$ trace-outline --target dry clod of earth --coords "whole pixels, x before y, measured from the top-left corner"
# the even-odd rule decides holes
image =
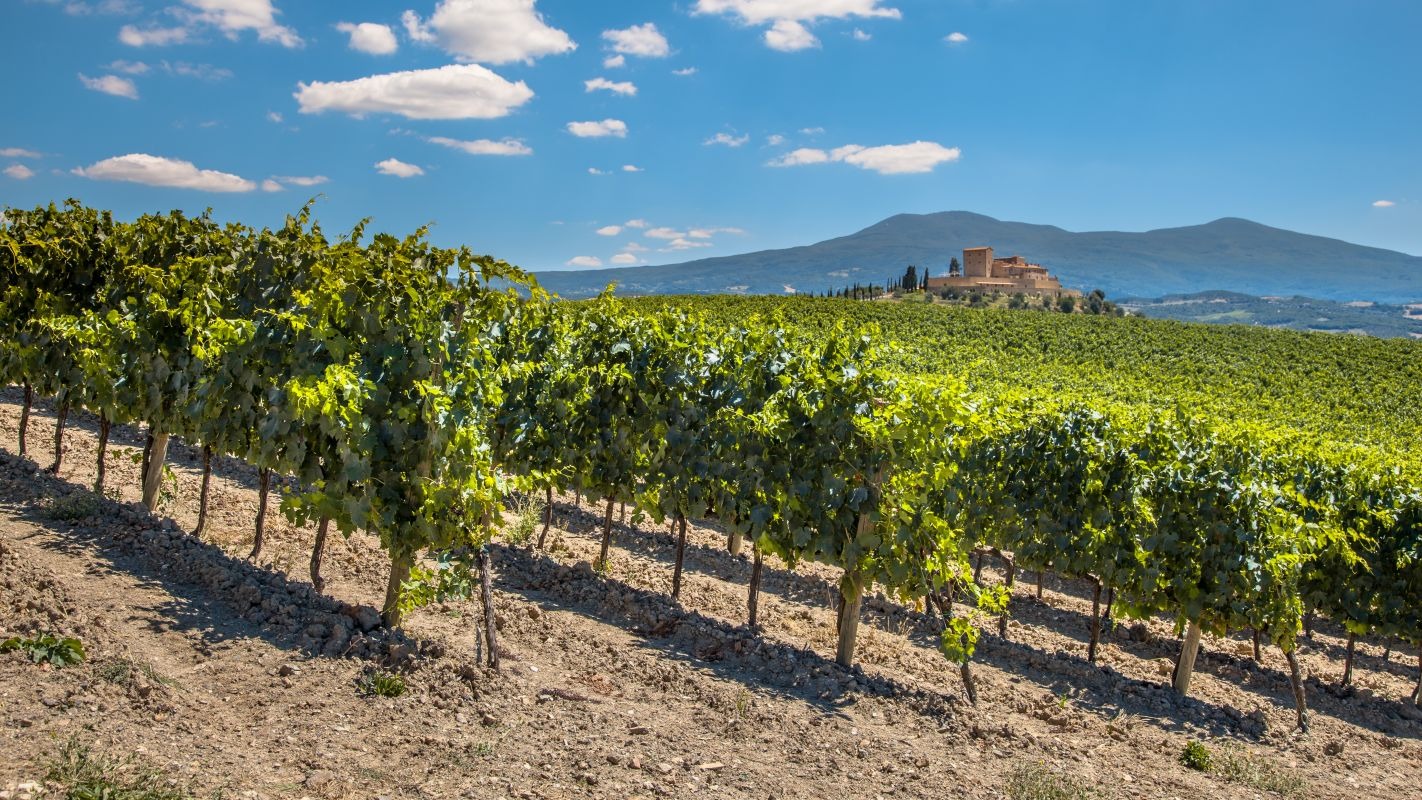
[[[333,537],[327,546],[322,593],[304,579],[315,532],[270,514],[263,562],[249,564],[256,472],[235,460],[218,461],[208,531],[195,539],[200,452],[175,441],[171,453],[177,489],[157,518],[136,503],[138,430],[114,427],[107,470],[113,499],[89,496],[97,440],[95,420],[71,416],[60,476],[16,458],[16,394],[0,392],[0,637],[49,633],[82,640],[87,660],[64,668],[40,668],[15,652],[0,655],[0,800],[34,795],[59,742],[78,736],[93,752],[155,770],[193,795],[243,798],[904,797],[1003,798],[1025,786],[1118,798],[1278,796],[1296,786],[1306,798],[1416,797],[1422,714],[1404,701],[1415,681],[1415,657],[1382,658],[1383,642],[1359,639],[1352,692],[1333,691],[1347,634],[1322,623],[1302,656],[1314,724],[1309,736],[1294,736],[1287,667],[1276,649],[1256,664],[1247,638],[1210,642],[1198,663],[1190,698],[1179,698],[1167,687],[1178,641],[1169,620],[1132,621],[1105,633],[1099,665],[1084,660],[1091,597],[1079,586],[1047,576],[1044,603],[1036,603],[1034,581],[1017,585],[1006,640],[988,619],[974,668],[981,702],[967,704],[957,674],[936,651],[936,621],[880,597],[867,598],[855,670],[833,664],[835,613],[824,600],[840,576],[815,564],[793,571],[765,558],[758,630],[744,626],[749,560],[732,556],[716,528],[690,525],[681,602],[668,598],[675,541],[664,531],[617,525],[609,569],[597,572],[599,511],[558,497],[548,551],[496,546],[494,600],[503,670],[484,668],[479,599],[434,605],[411,613],[403,633],[380,628],[378,612],[389,562],[371,536]],[[1249,752],[1234,776],[1188,770],[1175,759],[1190,739],[1219,752]],[[398,677],[407,688],[400,696],[363,695],[356,684],[376,671]],[[53,434],[52,410],[40,403],[29,424],[32,447]]]

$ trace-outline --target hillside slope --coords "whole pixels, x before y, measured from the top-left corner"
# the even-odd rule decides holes
[[[936,275],[947,271],[949,259],[969,246],[992,245],[1000,255],[1021,254],[1047,266],[1068,285],[1084,289],[1101,288],[1111,295],[1155,296],[1218,289],[1257,295],[1303,295],[1335,300],[1367,300],[1392,304],[1422,300],[1422,257],[1279,229],[1237,218],[1224,218],[1202,225],[1137,232],[1072,232],[1053,226],[1004,221],[960,210],[922,215],[898,214],[851,235],[800,247],[697,260],[678,264],[579,271],[538,272],[540,283],[565,297],[588,297],[615,281],[623,294],[819,292],[857,282],[881,282],[914,263]]]

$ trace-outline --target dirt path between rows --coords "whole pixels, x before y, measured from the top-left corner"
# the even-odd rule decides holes
[[[91,419],[72,419],[60,476],[45,474],[54,417],[42,408],[31,417],[31,462],[15,459],[17,410],[13,391],[0,395],[0,638],[46,631],[82,637],[90,657],[81,666],[38,668],[16,653],[0,655],[0,787],[42,778],[44,762],[71,736],[117,758],[132,754],[203,796],[283,797],[1004,797],[1011,774],[1029,764],[1079,781],[1110,797],[1263,797],[1267,791],[1180,766],[1177,756],[1191,738],[1248,754],[1249,763],[1297,780],[1297,797],[1412,797],[1421,781],[1422,715],[1403,701],[1416,680],[1416,652],[1384,654],[1385,642],[1362,643],[1351,692],[1331,689],[1341,672],[1342,632],[1325,624],[1302,652],[1314,714],[1313,733],[1294,736],[1289,688],[1277,650],[1258,665],[1241,653],[1244,640],[1208,640],[1190,700],[1176,699],[1159,672],[1178,646],[1170,626],[1158,619],[1108,635],[1099,666],[1083,659],[1090,602],[1082,587],[1048,577],[1043,603],[1034,600],[1031,576],[1019,579],[1006,641],[988,619],[979,658],[980,706],[968,706],[956,674],[935,650],[934,621],[881,598],[867,603],[855,671],[833,665],[832,569],[814,566],[792,572],[767,559],[760,632],[744,627],[749,558],[730,555],[715,527],[692,528],[682,600],[669,601],[673,538],[655,524],[618,525],[610,573],[592,571],[600,511],[561,497],[548,551],[501,545],[494,550],[502,672],[482,669],[478,601],[439,604],[413,613],[402,636],[370,627],[388,564],[371,536],[334,537],[326,559],[327,593],[317,595],[304,576],[314,532],[270,515],[269,545],[260,565],[245,562],[256,505],[253,470],[224,459],[215,478],[214,523],[204,541],[192,538],[200,466],[195,449],[174,445],[174,481],[160,519],[135,508],[137,431],[116,430],[107,465],[113,498],[97,499],[80,488],[93,481],[96,438]],[[401,673],[410,690],[398,698],[363,697],[355,683],[373,668]]]

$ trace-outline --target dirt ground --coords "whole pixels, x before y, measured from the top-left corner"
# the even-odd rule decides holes
[[[1313,721],[1311,733],[1297,736],[1284,658],[1274,649],[1256,666],[1244,639],[1206,639],[1188,700],[1167,687],[1178,640],[1165,620],[1119,626],[1107,635],[1097,666],[1084,659],[1091,602],[1086,586],[1047,577],[1043,601],[1035,600],[1034,575],[1018,576],[1006,640],[988,619],[975,663],[980,703],[968,705],[957,672],[938,654],[934,620],[879,597],[866,600],[854,671],[833,664],[835,570],[813,565],[791,572],[767,558],[758,632],[744,627],[750,558],[728,554],[724,534],[711,527],[691,527],[681,602],[669,600],[675,539],[655,523],[617,525],[609,574],[595,573],[600,511],[560,497],[547,550],[499,544],[494,563],[501,671],[483,669],[478,599],[421,608],[398,634],[373,627],[388,565],[373,537],[332,537],[325,559],[326,594],[316,594],[305,575],[315,530],[290,526],[272,506],[266,550],[257,564],[248,563],[256,501],[254,470],[224,458],[214,474],[212,525],[203,539],[193,538],[200,474],[199,451],[175,442],[169,460],[176,478],[157,517],[137,506],[138,432],[116,427],[107,456],[109,499],[90,496],[98,440],[94,419],[71,416],[61,473],[51,476],[53,411],[42,404],[31,417],[28,461],[17,453],[18,394],[5,390],[0,405],[0,639],[44,631],[81,637],[89,658],[63,670],[33,665],[19,653],[0,654],[0,792],[22,798],[66,740],[156,768],[195,795],[234,798],[1006,797],[1013,772],[1033,766],[1115,798],[1278,797],[1256,780],[1183,767],[1178,757],[1190,739],[1236,754],[1254,775],[1282,776],[1299,798],[1422,797],[1422,713],[1405,700],[1417,681],[1417,653],[1408,647],[1384,658],[1385,642],[1360,641],[1352,689],[1341,690],[1343,632],[1325,621],[1300,650]],[[356,682],[376,667],[400,672],[410,689],[399,698],[365,697]]]

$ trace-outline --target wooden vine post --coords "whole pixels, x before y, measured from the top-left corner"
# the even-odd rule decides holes
[[[687,534],[687,522],[685,516],[678,513],[674,519],[674,523],[678,528],[678,532],[671,599],[678,600],[681,591],[685,549]]]
[[[1202,631],[1198,621],[1191,620],[1188,625],[1174,673],[1173,684],[1175,691],[1182,696],[1188,695],[1191,680],[1201,637]]]
[[[478,562],[480,574],[481,592],[487,650],[487,664],[490,668],[499,669],[500,663],[497,639],[497,627],[492,593],[491,572],[490,565],[491,557],[487,543],[478,550]]]
[[[150,512],[155,512],[157,508],[169,441],[169,434],[162,432],[153,433],[142,484],[142,502]]]

